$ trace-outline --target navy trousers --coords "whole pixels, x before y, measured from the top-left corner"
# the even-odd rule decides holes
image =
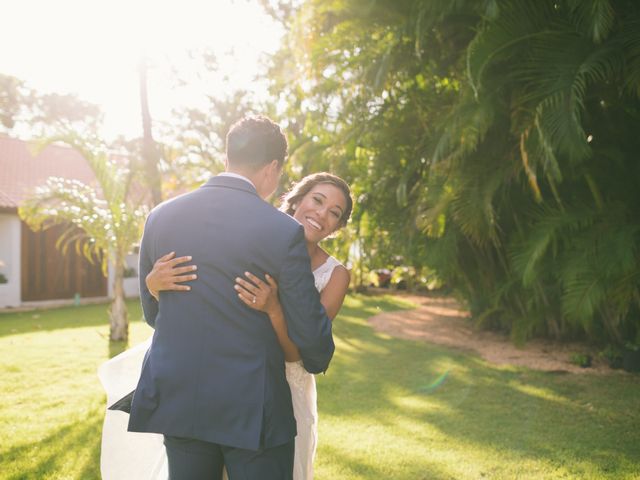
[[[257,450],[246,450],[193,439],[174,437],[165,435],[164,440],[168,458],[169,474],[169,480],[221,480],[223,468],[226,465],[229,480],[293,480],[294,451],[295,441],[293,440],[286,444],[271,448]]]

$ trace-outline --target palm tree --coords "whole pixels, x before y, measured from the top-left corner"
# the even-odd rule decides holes
[[[463,96],[460,106],[478,112],[486,105],[491,105],[490,122],[484,122],[484,132],[499,128],[506,137],[512,153],[503,157],[511,173],[506,179],[521,177],[531,193],[530,199],[511,196],[510,206],[501,205],[502,212],[517,220],[500,224],[502,243],[507,246],[507,267],[511,293],[518,292],[529,318],[538,317],[547,333],[558,335],[581,331],[595,339],[607,338],[618,343],[636,340],[640,327],[634,319],[640,306],[640,226],[638,222],[640,196],[633,186],[639,172],[635,153],[640,146],[636,134],[640,109],[640,8],[632,2],[596,1],[531,2],[514,0],[500,3],[496,14],[480,23],[477,34],[467,49],[467,69],[472,95]],[[478,154],[471,151],[458,174],[465,175]],[[485,152],[487,141],[478,143],[477,152]],[[469,120],[461,125],[474,126]]]
[[[128,337],[128,321],[123,284],[126,255],[140,238],[142,225],[146,214],[146,207],[142,205],[132,205],[129,196],[131,173],[110,161],[106,149],[86,143],[73,135],[47,141],[60,141],[79,151],[93,171],[97,180],[98,192],[94,188],[79,181],[52,177],[29,198],[19,209],[19,216],[33,229],[45,229],[55,225],[67,225],[66,229],[58,241],[58,246],[64,250],[72,244],[92,262],[97,258],[101,259],[103,272],[106,276],[109,263],[113,265],[114,270],[113,297],[110,309],[110,341],[126,341]]]

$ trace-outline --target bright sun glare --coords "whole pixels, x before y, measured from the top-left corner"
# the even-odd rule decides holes
[[[137,67],[140,57],[143,53],[149,58],[152,66],[164,64],[169,60],[174,68],[193,87],[184,89],[180,98],[173,90],[167,74],[152,68],[149,77],[150,104],[154,118],[167,119],[172,107],[201,98],[203,93],[215,93],[216,89],[229,88],[228,84],[208,85],[209,92],[200,91],[194,72],[189,70],[186,51],[207,48],[218,55],[221,75],[229,76],[232,86],[254,90],[264,88],[253,80],[259,70],[261,54],[276,51],[282,33],[281,28],[263,12],[258,2],[242,0],[157,0],[112,0],[108,1],[86,0],[22,0],[3,7],[3,27],[0,31],[0,73],[14,75],[40,91],[76,94],[86,100],[99,104],[105,112],[105,134],[110,137],[122,132],[129,136],[138,135],[140,130]]]

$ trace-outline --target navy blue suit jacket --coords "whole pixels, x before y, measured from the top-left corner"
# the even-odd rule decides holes
[[[284,355],[267,315],[249,308],[240,301],[234,288],[234,279],[249,271],[263,278],[266,272],[276,278],[290,337],[299,348],[305,368],[313,374],[326,370],[334,352],[331,323],[322,306],[314,282],[302,226],[295,220],[263,201],[249,183],[237,178],[217,176],[198,189],[157,206],[148,216],[140,250],[140,274],[141,301],[146,321],[155,329],[152,345],[145,359],[132,404],[129,431],[150,432],[202,440],[245,449],[269,448],[289,442],[297,434],[289,387],[286,380]],[[198,276],[188,292],[161,292],[158,304],[149,293],[144,281],[157,258],[173,250],[177,256],[192,255]]]

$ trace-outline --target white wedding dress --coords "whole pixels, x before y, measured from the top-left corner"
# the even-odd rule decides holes
[[[125,412],[106,410],[103,428],[101,456],[101,472],[103,480],[168,480],[168,462],[161,434],[127,432],[129,415]],[[297,435],[295,439],[294,480],[311,480],[313,476],[313,464],[317,443],[317,401],[315,377],[304,369],[302,362],[286,362],[286,375],[291,391],[294,414],[297,425]],[[144,356],[151,343],[150,339],[112,358],[99,367],[98,376],[107,394],[107,405],[111,405],[129,393],[136,387],[140,373]],[[332,256],[313,272],[317,289],[321,292],[328,283],[334,270],[340,263]]]

